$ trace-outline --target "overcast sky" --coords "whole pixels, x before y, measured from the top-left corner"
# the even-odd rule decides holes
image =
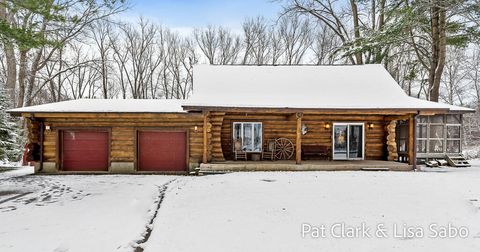
[[[279,2],[273,2],[270,0],[129,0],[133,8],[124,13],[124,17],[130,19],[135,19],[141,16],[154,20],[171,28],[181,31],[187,31],[197,27],[203,27],[210,24],[221,25],[228,27],[233,30],[240,30],[242,21],[247,17],[255,17],[260,15],[269,18],[274,19],[281,8]]]

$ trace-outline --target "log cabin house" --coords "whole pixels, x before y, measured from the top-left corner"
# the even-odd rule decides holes
[[[444,123],[454,121],[456,126],[461,125],[461,114],[474,111],[466,108],[421,100],[407,96],[386,70],[381,65],[339,66],[221,66],[199,65],[194,67],[194,91],[189,100],[133,100],[81,99],[21,108],[10,110],[11,114],[24,117],[28,130],[28,160],[35,162],[36,172],[52,173],[63,172],[96,172],[127,173],[144,172],[185,173],[197,167],[207,170],[328,170],[382,168],[394,170],[410,170],[414,168],[418,153],[426,154],[429,149],[440,155],[448,152],[460,152],[461,133],[452,128],[454,135],[448,133],[446,124],[442,127],[429,123],[441,117]],[[441,142],[431,134],[442,134]]]

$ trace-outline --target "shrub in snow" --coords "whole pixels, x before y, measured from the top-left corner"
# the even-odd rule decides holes
[[[3,85],[0,85],[0,161],[7,162],[12,162],[20,160],[21,152],[20,143],[22,142],[19,133],[19,123],[14,121],[14,120],[6,111],[10,106],[8,95]]]
[[[480,146],[467,146],[463,149],[462,153],[466,159],[476,159],[480,157]]]

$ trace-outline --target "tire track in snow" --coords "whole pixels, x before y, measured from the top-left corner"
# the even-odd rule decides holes
[[[134,247],[135,247],[134,252],[143,252],[144,250],[143,246],[142,245],[146,243],[150,237],[151,234],[153,230],[153,223],[154,223],[164,198],[169,185],[177,179],[173,179],[160,186],[158,186],[159,193],[156,200],[154,202],[156,206],[153,214],[150,219],[148,223],[145,227],[145,231],[143,233],[143,238],[135,242]]]

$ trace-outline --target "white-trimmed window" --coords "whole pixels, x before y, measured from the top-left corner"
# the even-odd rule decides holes
[[[242,145],[242,150],[246,152],[262,152],[262,122],[233,122],[233,141],[240,140]]]

